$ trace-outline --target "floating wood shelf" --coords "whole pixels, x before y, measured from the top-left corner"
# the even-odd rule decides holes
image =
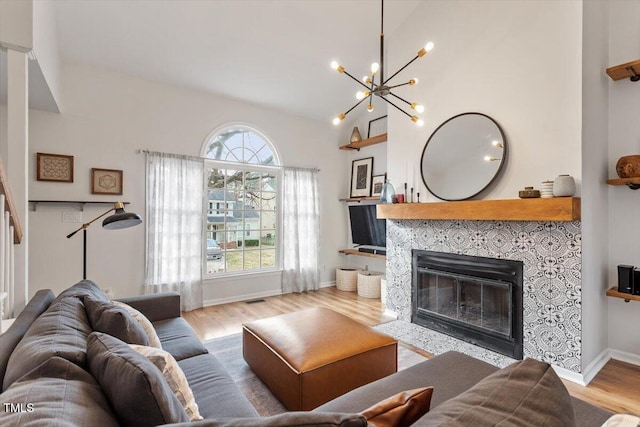
[[[117,201],[82,201],[60,200],[29,200],[29,203],[34,203],[34,211],[36,211],[37,205],[41,203],[48,204],[73,204],[80,205],[80,210],[83,211],[84,209],[84,205],[89,204],[103,204],[114,205]],[[121,202],[125,205],[131,204],[129,202]]]
[[[365,147],[377,144],[387,141],[387,133],[376,136],[356,142],[340,146],[339,149],[344,150],[359,150]]]
[[[0,158],[0,194],[5,194],[5,206],[2,207],[2,215],[4,215],[4,211],[9,211],[10,223],[14,228],[14,244],[20,244],[22,240],[23,236],[22,228],[17,215],[17,212],[9,186],[8,180],[3,163]]]
[[[631,77],[635,75],[640,75],[640,59],[634,61],[619,65],[611,67],[606,69],[606,73],[610,76],[611,79],[615,81]]]
[[[635,190],[640,188],[640,177],[634,177],[630,178],[625,178],[611,179],[607,180],[607,184],[612,185],[625,185],[629,187],[631,189]]]
[[[353,255],[367,257],[382,259],[386,259],[386,255],[369,253],[365,252],[361,252],[356,249],[343,249],[338,252],[347,255]]]
[[[381,219],[426,219],[449,220],[492,220],[515,221],[571,221],[580,220],[581,216],[580,204],[580,198],[562,197],[555,198],[518,199],[496,200],[460,201],[448,202],[388,204],[377,204],[377,217]]]
[[[339,199],[339,201],[346,202],[353,202],[372,201],[379,201],[381,197],[377,196],[369,196],[371,197],[367,197],[347,198],[343,198]]]
[[[640,301],[640,295],[629,294],[627,293],[622,293],[617,291],[617,287],[613,286],[615,287],[610,288],[606,293],[606,295],[610,297],[614,297],[624,299],[625,303],[631,301],[629,300]]]

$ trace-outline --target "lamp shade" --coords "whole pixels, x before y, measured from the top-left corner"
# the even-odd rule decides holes
[[[121,229],[132,227],[142,223],[142,218],[138,214],[130,212],[125,211],[122,204],[118,203],[116,206],[115,213],[112,215],[104,219],[102,224],[103,228],[108,230]]]

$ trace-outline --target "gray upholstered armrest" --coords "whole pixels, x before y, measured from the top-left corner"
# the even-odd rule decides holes
[[[181,317],[181,307],[180,294],[176,292],[168,292],[149,295],[121,298],[116,300],[127,304],[139,311],[143,314],[152,322],[179,317]]]

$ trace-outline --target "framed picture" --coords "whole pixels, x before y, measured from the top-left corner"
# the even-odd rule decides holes
[[[74,156],[66,155],[43,153],[36,153],[37,160],[36,165],[36,177],[37,181],[65,182],[69,183],[73,183],[74,177]]]
[[[123,170],[117,170],[105,169],[91,168],[91,194],[119,195],[123,195]]]
[[[367,138],[371,138],[377,136],[387,133],[387,115],[369,121]]]
[[[371,193],[371,183],[372,175],[373,157],[356,160],[352,161],[352,167],[351,188],[350,197],[368,197]]]
[[[386,173],[381,175],[374,175],[372,178],[372,196],[380,196],[385,182],[386,177]]]

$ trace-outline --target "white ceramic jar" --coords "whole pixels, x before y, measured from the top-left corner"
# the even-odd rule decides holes
[[[566,175],[560,175],[554,180],[553,187],[553,195],[556,197],[570,197],[574,195],[576,190],[575,181],[573,177],[565,174]]]

